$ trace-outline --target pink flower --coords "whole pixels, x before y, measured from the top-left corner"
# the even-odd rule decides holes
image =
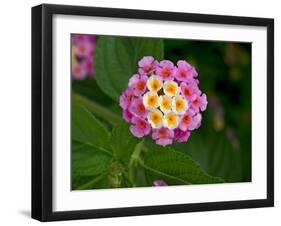
[[[191,79],[192,79],[197,76],[197,72],[196,72],[195,68],[185,61],[181,60],[177,62],[177,68],[175,70],[175,76],[178,81],[182,81],[187,82]]]
[[[93,58],[94,57],[89,57],[86,61],[85,59],[83,66],[84,66],[86,70],[88,75],[90,76],[88,77],[92,77],[94,74]]]
[[[187,141],[190,135],[190,132],[188,131],[183,131],[179,129],[175,129],[174,132],[175,136],[175,140],[180,143],[185,142]]]
[[[146,75],[142,75],[136,74],[132,76],[129,81],[129,84],[128,84],[131,89],[132,87],[135,96],[139,96],[143,94],[145,92],[146,88],[146,84],[148,77]]]
[[[192,96],[196,91],[198,88],[196,84],[195,83],[191,84],[188,84],[184,82],[181,82],[180,86],[181,90],[181,94],[188,100],[190,100]]]
[[[144,56],[138,63],[139,67],[138,74],[133,74],[129,81],[127,89],[120,95],[119,103],[123,110],[122,115],[126,122],[131,123],[130,130],[134,136],[139,138],[150,134],[155,143],[159,145],[164,146],[172,144],[174,140],[178,142],[186,142],[189,138],[191,131],[197,129],[201,126],[202,118],[201,112],[207,109],[207,96],[203,94],[199,88],[199,80],[195,78],[197,75],[195,68],[186,61],[178,61],[176,67],[170,60],[163,60],[159,63],[151,56]],[[166,183],[160,180],[156,180],[155,186]]]
[[[73,35],[72,36],[72,40],[74,43],[86,41],[90,42],[94,42],[96,39],[97,38],[93,35],[79,34],[75,34]]]
[[[182,131],[192,130],[195,129],[195,124],[196,123],[197,126],[198,123],[197,122],[194,122],[193,116],[195,115],[195,112],[191,110],[189,110],[188,112],[181,117],[179,127]]]
[[[76,44],[75,45],[75,51],[76,55],[80,57],[84,57],[93,56],[94,47],[92,43],[90,42],[80,42]]]
[[[94,53],[96,46],[96,37],[92,35],[75,34],[71,36],[72,44],[72,75],[73,79],[75,79],[79,80],[84,79],[88,77],[93,77],[94,73],[94,68],[93,63]],[[78,73],[79,67],[83,72],[83,76],[81,76],[81,73]]]
[[[173,142],[174,135],[174,131],[167,128],[161,127],[163,128],[158,129],[154,129],[152,133],[152,137],[155,141],[156,139],[156,144],[158,144],[164,146],[169,145],[167,144],[172,144]]]
[[[168,184],[163,180],[155,180],[154,182],[153,180],[153,185],[156,187],[164,186],[168,186]]]
[[[125,121],[129,123],[130,123],[133,117],[133,114],[127,109],[123,110],[123,111],[122,115]]]
[[[163,80],[173,80],[174,78],[174,64],[170,61],[168,60],[164,60],[160,62],[156,70],[156,74],[160,76]]]
[[[131,104],[129,108],[129,110],[133,115],[141,118],[145,118],[147,116],[148,112],[143,103],[142,97],[141,97],[134,99]]]
[[[148,122],[145,120],[138,117],[133,117],[131,121],[132,121],[133,125],[130,126],[130,130],[133,135],[139,138],[140,138],[149,134],[151,130],[151,128]]]
[[[199,93],[192,95],[190,102],[190,105],[192,109],[196,112],[198,112],[200,111],[198,110],[205,111],[208,103],[207,99],[206,94],[202,94],[200,97],[200,93]]]
[[[85,68],[84,66],[83,68],[83,66],[79,64],[76,64],[72,66],[72,74],[74,79],[79,80],[83,80],[87,75]]]
[[[127,109],[130,105],[132,101],[134,96],[133,95],[133,90],[128,88],[128,89],[125,90],[122,94],[119,99],[120,107],[121,105],[122,109]]]
[[[194,129],[197,129],[201,126],[202,116],[200,113],[197,113],[193,118],[193,123]]]
[[[138,63],[139,69],[139,73],[142,74],[148,74],[154,71],[158,65],[158,61],[157,61],[151,56],[144,56]]]

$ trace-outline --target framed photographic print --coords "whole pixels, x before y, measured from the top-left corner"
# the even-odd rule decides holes
[[[273,86],[274,78],[274,19],[135,10],[42,4],[32,8],[32,217],[41,221],[47,221],[186,212],[274,206],[274,201],[274,136]]]

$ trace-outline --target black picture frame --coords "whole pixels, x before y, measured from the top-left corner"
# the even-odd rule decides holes
[[[115,217],[141,215],[175,213],[184,212],[219,210],[266,207],[274,206],[274,20],[266,18],[259,18],[213,15],[152,11],[124,9],[57,5],[43,4],[32,8],[32,218],[42,221],[71,220],[77,219]],[[267,198],[263,199],[240,201],[210,202],[206,203],[184,204],[173,204],[169,205],[119,208],[55,212],[52,209],[52,133],[53,129],[52,125],[53,121],[52,113],[53,109],[52,78],[52,19],[54,14],[75,15],[105,17],[117,18],[146,19],[151,20],[174,21],[231,25],[242,25],[263,27],[267,27]]]

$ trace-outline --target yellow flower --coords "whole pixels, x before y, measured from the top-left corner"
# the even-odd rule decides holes
[[[188,108],[188,104],[187,100],[183,97],[179,95],[179,96],[174,97],[172,101],[172,111],[177,114],[181,115],[185,113]]]
[[[153,110],[155,111],[152,111],[149,113],[147,118],[149,123],[151,124],[152,128],[160,128],[162,127],[163,115],[161,111],[157,109]]]
[[[73,46],[71,51],[72,55],[72,68],[75,64],[76,65],[77,62],[76,57],[75,49]]]
[[[171,111],[172,104],[172,100],[169,96],[165,95],[161,96],[159,98],[159,105],[162,112],[166,113]]]
[[[164,92],[167,96],[172,97],[178,95],[179,91],[179,88],[177,83],[173,81],[167,81],[164,83],[163,90],[164,88]]]
[[[179,123],[179,116],[178,116],[172,112],[169,112],[171,113],[167,113],[164,117],[164,120],[163,121],[164,127],[171,129],[174,129],[178,127]]]
[[[159,105],[158,94],[155,92],[150,91],[152,92],[147,92],[143,97],[143,103],[146,108],[146,109],[151,110],[152,110],[158,107]]]
[[[147,81],[147,86],[150,91],[158,92],[162,87],[163,86],[162,81],[158,76],[152,75],[152,77],[151,75]]]

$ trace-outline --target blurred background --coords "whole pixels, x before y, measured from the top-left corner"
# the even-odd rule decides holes
[[[251,43],[240,43],[213,41],[179,40],[172,39],[164,39],[164,52],[165,58],[175,62],[182,59],[186,60],[195,66],[200,80],[200,89],[207,94],[209,104],[203,115],[202,125],[199,130],[194,131],[187,143],[181,144],[176,143],[172,145],[175,149],[189,154],[199,163],[206,172],[213,176],[217,176],[222,178],[227,182],[242,182],[251,181]],[[121,115],[121,110],[118,103],[107,97],[97,85],[95,79],[94,55],[95,51],[95,47],[98,42],[99,37],[91,35],[72,35],[72,90],[110,109],[117,114]],[[104,122],[109,127],[111,126]]]

